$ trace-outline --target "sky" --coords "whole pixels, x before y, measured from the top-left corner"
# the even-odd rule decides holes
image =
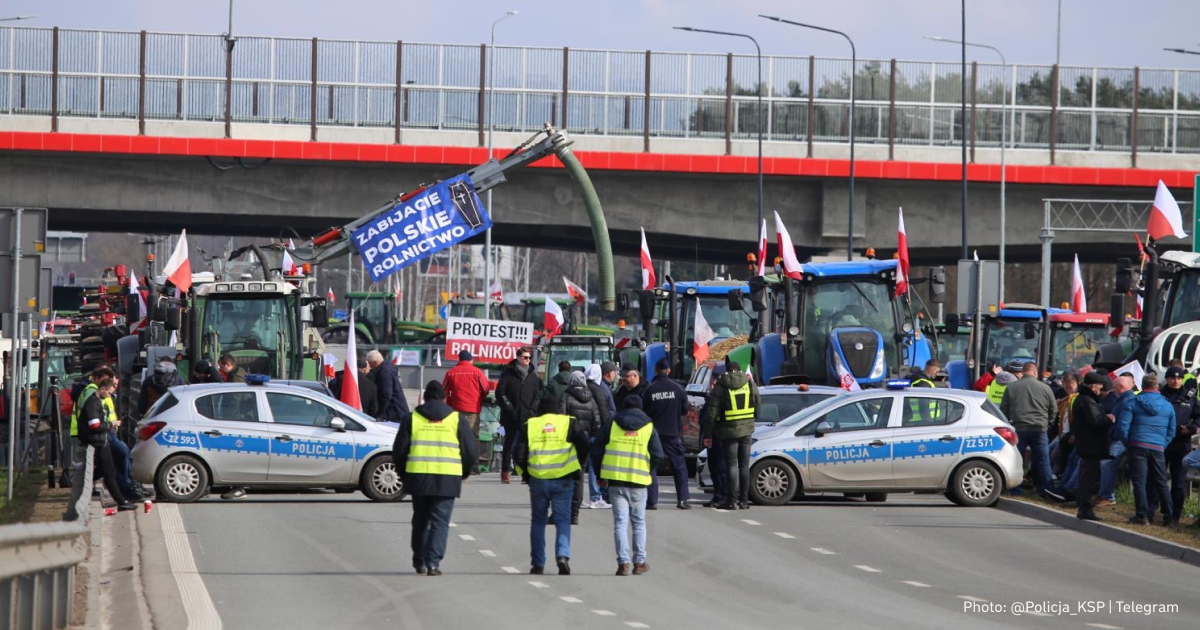
[[[511,9],[520,12],[497,28],[497,44],[601,49],[753,53],[753,45],[745,40],[677,31],[671,26],[689,26],[749,33],[758,39],[764,54],[849,56],[847,43],[838,36],[775,23],[756,17],[761,13],[846,31],[855,41],[860,58],[947,61],[958,58],[956,47],[921,39],[924,34],[955,38],[961,33],[960,2],[951,0],[637,0],[441,0],[437,2],[386,0],[242,0],[235,3],[234,34],[251,35],[474,44],[488,41],[492,22]],[[1200,57],[1164,52],[1164,46],[1200,50],[1200,3],[1195,0],[1062,0],[1062,64],[1117,67],[1200,68]],[[35,14],[37,19],[6,23],[26,26],[193,33],[222,33],[227,30],[228,0],[0,0],[0,17]],[[1049,64],[1056,60],[1056,0],[971,0],[967,2],[967,40],[1000,47],[1010,63]],[[990,51],[968,52],[969,59],[993,61]]]

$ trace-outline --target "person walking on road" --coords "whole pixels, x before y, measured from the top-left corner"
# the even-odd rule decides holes
[[[1180,516],[1171,512],[1171,501],[1167,479],[1164,452],[1168,444],[1177,434],[1175,412],[1170,402],[1159,393],[1157,375],[1147,374],[1142,378],[1142,392],[1121,408],[1117,416],[1115,434],[1126,446],[1135,505],[1135,515],[1128,520],[1132,524],[1146,525],[1152,517],[1146,497],[1148,492],[1155,492],[1164,514],[1164,526],[1175,527]]]
[[[378,419],[382,421],[402,422],[409,416],[410,410],[396,366],[390,362],[384,361],[382,354],[377,350],[371,350],[365,357],[376,386],[378,405]]]
[[[550,377],[546,385],[546,391],[543,396],[555,400],[560,400],[564,391],[569,387],[573,370],[570,361],[563,360],[557,364],[558,372]]]
[[[393,445],[393,463],[401,475],[405,492],[412,497],[411,545],[413,567],[418,575],[441,576],[440,564],[445,554],[449,527],[455,500],[461,493],[462,485],[478,455],[468,425],[444,402],[445,393],[440,383],[430,380],[424,391],[424,403],[416,408],[406,422],[402,422]]]
[[[642,382],[640,373],[636,365],[631,364],[624,366],[621,378],[621,384],[613,394],[616,408],[620,409],[624,408],[623,401],[630,396],[637,396],[641,397],[646,388],[646,384]]]
[[[1023,454],[1028,449],[1031,453],[1031,466],[1034,484],[1040,495],[1049,500],[1060,501],[1064,498],[1050,493],[1054,486],[1049,455],[1047,430],[1056,420],[1057,403],[1052,389],[1038,379],[1038,368],[1034,362],[1023,363],[1020,380],[1006,387],[999,407],[1004,415],[1018,432],[1018,452]]]
[[[592,391],[588,388],[584,373],[572,371],[568,387],[557,401],[559,406],[559,413],[563,413],[577,420],[589,435],[594,432],[598,433],[602,424],[602,419],[597,402],[592,396]],[[571,506],[571,524],[579,524],[579,512],[583,502],[584,494],[584,481],[582,475],[577,475],[573,477],[575,484]],[[586,456],[586,447],[582,452]]]
[[[713,401],[702,424],[702,436],[706,448],[711,448],[715,439],[721,441],[725,458],[730,500],[717,506],[720,510],[749,509],[749,460],[752,435],[754,430],[756,410],[759,405],[759,391],[756,384],[741,369],[738,363],[727,356],[725,361],[726,373],[717,379],[710,396]]]
[[[594,429],[590,433],[590,444],[594,444],[599,435],[601,430],[611,419],[615,414],[611,392],[603,380],[602,365],[593,364],[584,370],[587,386],[597,404],[599,415],[599,423],[593,425]],[[592,464],[592,459],[587,457],[587,469],[589,484],[589,500],[586,507],[596,509],[605,509],[611,507],[608,498],[607,488],[600,488],[597,470]],[[612,365],[607,361],[604,365]]]
[[[614,538],[618,565],[616,576],[628,576],[631,572],[637,576],[648,571],[647,554],[647,530],[645,516],[647,488],[652,480],[652,473],[664,457],[661,445],[651,420],[642,410],[643,402],[641,396],[631,395],[625,398],[621,409],[607,426],[603,428],[592,454],[593,463],[600,469],[601,485],[609,487],[614,523]],[[632,550],[630,544],[629,530],[632,523]]]
[[[549,517],[553,519],[556,531],[555,554],[559,575],[570,575],[571,527],[577,520],[572,521],[573,500],[581,478],[581,461],[586,456],[589,438],[586,422],[560,412],[557,401],[543,398],[538,409],[539,415],[530,418],[520,428],[514,456],[518,470],[529,485],[531,508],[530,541],[531,545],[531,574],[543,574],[546,561],[545,546],[545,533]]]
[[[504,430],[504,440],[502,450],[501,484],[510,484],[510,473],[512,465],[512,456],[520,426],[527,420],[535,415],[539,404],[539,398],[542,387],[541,382],[532,366],[533,349],[527,346],[519,349],[516,358],[506,366],[499,379],[496,391],[496,398],[501,410],[500,424]]]
[[[646,414],[651,417],[667,458],[672,468],[678,509],[690,510],[686,452],[681,437],[683,418],[686,414],[688,405],[687,396],[683,388],[670,378],[670,363],[664,358],[659,360],[655,367],[655,378],[642,394]],[[647,509],[657,509],[659,490],[656,475],[649,487]]]
[[[458,363],[448,371],[443,379],[442,384],[446,392],[446,400],[448,405],[460,414],[460,418],[467,422],[478,446],[480,427],[480,417],[483,401],[494,387],[488,380],[484,372],[473,364],[473,356],[467,349],[458,353]],[[479,466],[472,466],[472,474],[478,474]]]
[[[1100,403],[1102,392],[1112,384],[1106,376],[1091,372],[1084,379],[1084,384],[1072,404],[1070,429],[1074,447],[1073,454],[1078,457],[1078,480],[1075,490],[1078,507],[1077,519],[1099,521],[1100,517],[1095,514],[1092,496],[1093,489],[1099,481],[1101,462],[1109,457],[1109,437],[1113,422],[1104,412]]]
[[[1192,450],[1192,439],[1200,427],[1200,407],[1197,403],[1197,387],[1195,379],[1185,380],[1186,374],[1182,367],[1169,367],[1166,372],[1166,386],[1161,389],[1162,394],[1174,407],[1176,422],[1176,432],[1164,451],[1168,477],[1170,481],[1171,507],[1170,512],[1177,521],[1181,516],[1188,489],[1187,470],[1183,464],[1183,460]],[[1159,507],[1156,493],[1149,493],[1147,497],[1149,519]],[[1164,519],[1167,515],[1167,510],[1163,509]]]

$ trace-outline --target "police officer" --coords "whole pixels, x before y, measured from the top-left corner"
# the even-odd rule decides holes
[[[714,402],[710,407],[702,427],[705,447],[712,447],[714,437],[720,440],[725,453],[731,500],[717,507],[723,509],[749,509],[748,497],[749,489],[749,460],[751,439],[754,429],[756,409],[759,404],[759,394],[757,386],[741,369],[738,363],[726,357],[726,373],[718,379],[711,393]]]
[[[529,487],[531,506],[530,540],[531,544],[531,574],[543,575],[546,558],[545,551],[545,533],[549,512],[556,528],[555,551],[559,575],[570,575],[570,547],[572,516],[572,501],[577,480],[582,478],[581,455],[586,456],[590,438],[588,424],[559,412],[558,400],[546,398],[539,403],[538,415],[527,420],[520,428],[515,451],[516,468]]]
[[[683,388],[670,378],[670,363],[664,358],[659,360],[655,367],[655,378],[648,388],[642,393],[645,413],[651,418],[673,472],[678,509],[690,510],[687,468],[685,456],[686,450],[681,439],[683,419],[687,412],[687,397]],[[657,509],[659,491],[656,477],[649,486],[647,509]]]
[[[425,403],[416,408],[408,421],[401,424],[393,445],[393,461],[397,470],[401,472],[404,491],[412,496],[413,506],[411,542],[413,567],[419,575],[440,576],[440,563],[445,554],[447,537],[455,499],[461,495],[462,481],[466,479],[477,456],[470,427],[444,401],[446,392],[437,380],[428,382],[424,392]]]

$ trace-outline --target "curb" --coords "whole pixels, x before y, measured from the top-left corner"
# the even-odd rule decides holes
[[[1098,522],[1081,520],[1070,514],[1024,501],[1001,498],[995,507],[1002,511],[1037,520],[1097,537],[1146,552],[1200,567],[1200,550],[1195,549],[1135,532]]]

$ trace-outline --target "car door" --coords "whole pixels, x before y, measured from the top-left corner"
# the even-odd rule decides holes
[[[859,398],[826,412],[815,423],[828,422],[831,430],[820,436],[812,435],[807,453],[809,482],[812,489],[833,488],[880,487],[892,485],[892,430],[889,425],[893,409],[893,396]]]
[[[354,442],[349,432],[332,429],[329,421],[340,416],[336,410],[313,397],[297,393],[267,391],[265,395],[273,433],[270,450],[271,468],[269,478],[271,482],[287,483],[308,482],[315,483],[350,483],[354,461]]]
[[[965,419],[966,407],[956,400],[938,397],[932,393],[922,394],[914,390],[900,401],[900,421],[893,434],[893,475],[896,486],[917,488],[936,487],[945,479],[948,470],[957,460],[963,446],[967,423]]]
[[[266,481],[268,477],[270,444],[273,434],[269,425],[263,422],[258,393],[252,390],[220,392],[199,396],[194,400],[195,412],[194,416],[195,431],[199,439],[199,449],[210,466],[214,483],[252,483]]]

